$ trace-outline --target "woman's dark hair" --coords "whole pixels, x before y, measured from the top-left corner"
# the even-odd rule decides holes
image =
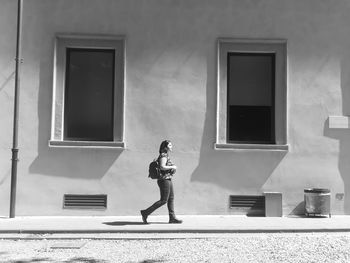
[[[164,140],[160,145],[159,151],[160,155],[162,153],[167,153],[168,151],[168,145],[170,142],[170,140]]]

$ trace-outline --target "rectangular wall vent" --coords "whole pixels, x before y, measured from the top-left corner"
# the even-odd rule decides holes
[[[251,216],[264,216],[265,214],[265,196],[253,195],[230,195],[229,202],[229,208],[236,212],[244,214]]]
[[[68,209],[106,209],[107,207],[107,195],[87,195],[69,194],[65,194],[64,197],[63,208]]]

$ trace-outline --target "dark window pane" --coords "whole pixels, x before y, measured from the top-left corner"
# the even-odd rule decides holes
[[[227,85],[228,89],[227,95],[228,131],[228,141],[242,143],[274,143],[274,112],[275,56],[274,54],[258,53],[228,53],[228,81]]]
[[[247,143],[251,142],[262,143],[271,141],[271,107],[267,106],[233,106],[231,105],[229,109],[230,113],[229,134],[229,141],[238,141]]]
[[[65,140],[109,141],[113,141],[113,113],[114,81],[114,60],[115,54],[114,50],[85,49],[67,48],[67,55],[66,76],[65,99],[65,130],[64,134]]]

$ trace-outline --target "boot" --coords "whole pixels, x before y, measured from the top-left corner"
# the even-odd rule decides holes
[[[144,224],[148,224],[147,219],[148,215],[145,210],[140,210],[140,211],[142,218]]]
[[[169,215],[169,223],[172,224],[181,224],[182,222],[182,220],[178,219],[177,219],[175,215]]]

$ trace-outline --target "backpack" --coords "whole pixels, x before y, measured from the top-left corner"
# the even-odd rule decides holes
[[[149,164],[149,173],[148,177],[150,177],[152,179],[160,179],[160,171],[158,159],[159,158],[155,159]]]

